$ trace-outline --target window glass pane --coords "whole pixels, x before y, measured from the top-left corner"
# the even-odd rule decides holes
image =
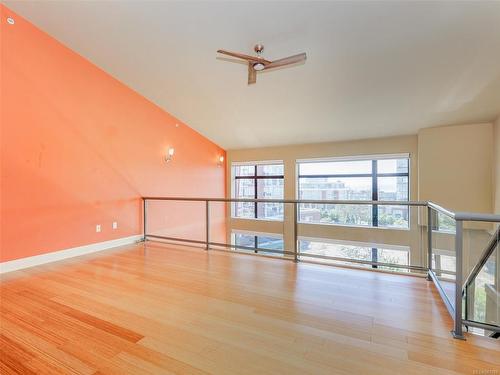
[[[372,183],[370,177],[327,178],[318,177],[314,178],[299,178],[299,199],[310,200],[371,200],[372,196]]]
[[[396,201],[408,201],[408,177],[378,177],[378,200],[383,201],[387,201],[391,200]],[[409,222],[409,206],[385,206],[378,206],[378,226],[383,227],[408,228]]]
[[[372,193],[371,186],[371,178],[365,177],[351,177],[347,178],[299,178],[299,198],[305,200],[371,200]],[[350,225],[371,225],[372,215],[371,206],[367,205],[336,205],[314,204],[304,204],[300,205],[299,218],[301,222],[333,224]]]
[[[243,198],[254,199],[255,195],[254,194],[255,188],[253,179],[235,179],[235,196],[238,198]],[[235,217],[250,218],[254,218],[255,214],[255,206],[253,202],[238,202],[234,204],[234,213]]]
[[[361,225],[365,226],[372,225],[372,209],[370,205],[338,205],[316,204],[301,204],[299,207],[299,221],[305,223],[335,224],[344,225]]]
[[[251,248],[255,248],[255,236],[249,234],[235,233],[234,235],[235,241],[235,245],[248,247]]]
[[[377,249],[377,254],[378,262],[383,263],[397,264],[404,265],[409,265],[409,251],[405,251],[388,249]]]
[[[283,199],[284,193],[284,179],[259,179],[257,182],[258,199]],[[283,220],[284,205],[280,203],[257,203],[257,216],[259,219],[276,220]]]
[[[456,232],[456,224],[455,220],[447,215],[437,212],[438,220],[438,231],[440,231],[454,233]]]
[[[283,237],[278,235],[259,235],[252,233],[241,233],[235,232],[233,237],[234,245],[250,248],[247,250],[256,251],[253,249],[257,248],[259,249],[258,253],[273,255],[283,255],[281,253],[284,249],[284,244]],[[281,252],[267,252],[264,250],[275,250]],[[236,248],[240,251],[245,251],[246,249]],[[255,239],[258,239],[256,244]],[[265,251],[259,250],[261,249]]]
[[[345,258],[350,259],[365,260],[370,261],[372,256],[371,252],[371,248],[367,247],[354,246],[327,242],[315,241],[306,241],[300,240],[299,245],[301,256],[308,254],[312,254],[326,256]]]
[[[307,255],[319,255],[323,256],[359,260],[402,265],[409,265],[409,251],[403,250],[388,249],[382,248],[373,248],[367,244],[365,245],[352,245],[341,243],[329,242],[324,242],[320,239],[315,240],[299,240],[300,257],[315,260]],[[407,268],[383,267],[378,267],[407,272]],[[324,262],[329,260],[316,258],[317,261]],[[339,262],[336,260],[330,260],[330,262]],[[365,265],[365,267],[371,267],[371,265]]]
[[[377,160],[377,173],[408,173],[408,159],[386,159],[382,160]]]
[[[409,207],[407,206],[380,205],[378,208],[378,226],[381,227],[405,228],[409,228]]]
[[[273,165],[257,165],[257,175],[260,176],[280,176],[284,174],[284,168],[283,164],[277,164]]]
[[[349,174],[372,174],[372,162],[369,160],[366,161],[353,161],[331,162],[303,163],[299,163],[299,175],[326,175]]]
[[[275,237],[259,236],[257,237],[258,243],[258,248],[261,249],[279,250],[283,250],[284,249],[283,240],[282,238]]]
[[[243,165],[239,166],[235,166],[234,168],[235,176],[254,176],[255,174],[255,166],[253,165]]]
[[[406,176],[404,177],[378,177],[378,200],[385,201],[408,201],[408,177]]]

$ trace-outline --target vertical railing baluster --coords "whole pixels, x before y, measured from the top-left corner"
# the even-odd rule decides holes
[[[209,249],[210,237],[210,213],[209,208],[210,208],[209,204],[209,200],[206,200],[206,242],[205,249],[207,250]]]
[[[463,260],[463,220],[456,220],[456,236],[455,240],[456,260],[456,268],[455,291],[455,306],[454,327],[453,334],[454,338],[461,339],[465,339],[463,335],[463,330],[462,323],[463,319],[462,314],[462,304]]]
[[[429,206],[427,206],[427,248],[428,246],[427,259],[428,271],[427,280],[432,280],[430,273],[431,272],[432,272],[432,222],[432,208]]]
[[[146,223],[147,217],[147,199],[143,198],[143,241],[146,241],[147,231]]]
[[[298,263],[298,211],[298,205],[297,203],[293,203],[293,207],[294,229],[294,261]]]

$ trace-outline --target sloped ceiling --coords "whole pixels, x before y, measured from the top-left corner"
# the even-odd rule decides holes
[[[226,149],[365,138],[416,133],[419,128],[448,124],[492,121],[500,112],[500,2],[220,2],[74,1],[4,1],[6,5],[60,41]],[[257,41],[265,45],[264,57],[273,59],[307,51],[308,59],[306,64],[258,74],[257,85],[246,86],[246,65],[217,56],[215,51],[220,48],[249,53]]]

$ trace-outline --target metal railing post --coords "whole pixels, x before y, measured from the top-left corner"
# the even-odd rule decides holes
[[[294,247],[293,249],[294,253],[294,261],[298,263],[298,211],[298,204],[294,202],[293,206],[293,210],[294,216],[293,214],[294,220]]]
[[[463,261],[463,220],[456,220],[456,235],[455,239],[456,259],[456,267],[455,290],[455,307],[454,324],[454,328],[452,332],[454,338],[459,339],[465,340],[463,333],[462,303]]]
[[[143,241],[146,241],[147,231],[146,223],[147,213],[147,199],[143,198]]]
[[[208,250],[209,248],[210,238],[210,221],[209,200],[206,200],[206,242],[205,249]]]
[[[432,208],[429,206],[427,206],[427,244],[428,248],[427,257],[428,269],[427,280],[432,280],[431,274],[430,274],[432,270]]]

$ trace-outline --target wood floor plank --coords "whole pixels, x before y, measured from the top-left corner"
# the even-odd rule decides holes
[[[453,323],[433,285],[422,278],[331,267],[195,249],[146,243],[130,246],[2,275],[0,283],[0,373],[77,374],[260,374],[445,374],[500,373],[500,345],[498,341],[469,335],[467,341],[454,340],[449,333]]]

